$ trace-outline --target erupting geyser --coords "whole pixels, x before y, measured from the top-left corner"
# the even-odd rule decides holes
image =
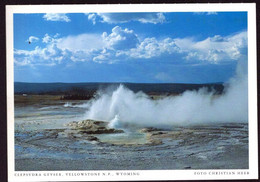
[[[248,122],[248,92],[247,67],[240,64],[238,64],[236,74],[225,86],[224,93],[221,95],[216,95],[212,92],[207,92],[207,89],[202,88],[197,91],[186,91],[178,96],[169,96],[157,100],[153,100],[148,96],[142,92],[135,93],[122,85],[118,86],[115,90],[109,91],[99,91],[98,97],[95,99],[90,101],[86,117],[90,119],[110,121],[110,127],[121,127],[127,124],[138,125],[143,127],[148,126],[161,127],[171,125],[191,125],[196,124],[240,122]]]

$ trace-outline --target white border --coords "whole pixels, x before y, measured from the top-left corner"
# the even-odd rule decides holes
[[[109,181],[114,180],[118,181],[131,180],[180,180],[223,179],[258,179],[258,162],[257,113],[257,88],[256,43],[256,8],[255,3],[233,4],[215,4],[156,4],[108,5],[18,5],[6,6],[6,24],[7,40],[6,44],[7,48],[7,109],[8,145],[8,177],[9,181],[46,181],[50,180],[57,181],[103,181],[101,180]],[[249,170],[155,170],[123,171],[137,173],[140,175],[124,176],[117,176],[115,172],[124,172],[122,171],[48,171],[44,172],[40,171],[26,172],[15,172],[14,163],[14,94],[13,49],[13,13],[74,13],[97,12],[204,12],[214,11],[222,12],[227,11],[231,12],[240,11],[248,11],[248,60],[249,108]],[[97,177],[89,176],[66,176],[66,172],[75,175],[79,172],[82,173],[98,173],[101,175]],[[24,177],[14,176],[20,174],[37,174],[42,176],[31,177]],[[56,174],[58,173],[63,175],[63,177],[49,177],[43,176],[49,173]],[[215,172],[222,173],[234,172],[235,175],[220,174],[218,175],[211,175]],[[250,173],[247,175],[238,175],[239,172]]]

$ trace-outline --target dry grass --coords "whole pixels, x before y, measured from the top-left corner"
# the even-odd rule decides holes
[[[51,101],[59,101],[61,97],[60,95],[29,95],[25,96],[21,95],[15,95],[14,98],[15,105],[31,105],[41,103],[47,103]]]

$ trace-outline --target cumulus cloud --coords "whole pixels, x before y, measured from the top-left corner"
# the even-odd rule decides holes
[[[44,48],[41,48],[37,46],[36,46],[34,50],[30,51],[24,50],[17,50],[15,49],[14,51],[16,62],[19,65],[23,65],[30,64],[34,65],[41,64],[51,64],[56,65],[54,64],[60,63],[61,60],[63,60],[66,53],[61,50],[58,48],[57,48],[56,44],[51,44]]]
[[[101,22],[113,24],[116,23],[124,23],[132,21],[135,21],[143,23],[150,23],[154,24],[163,23],[166,21],[165,16],[162,14],[164,13],[99,13],[95,14],[85,14],[87,15],[89,20],[91,20],[95,25],[97,17],[101,18]]]
[[[102,36],[107,48],[118,50],[123,50],[128,49],[135,48],[139,42],[139,41],[136,34],[132,31],[134,30],[122,29],[121,27],[117,26],[112,29],[112,33],[108,35],[107,32],[104,32]]]
[[[44,34],[46,35],[42,38],[42,42],[45,43],[51,43],[55,41],[55,38],[48,35],[49,34]]]
[[[63,62],[74,61],[92,61],[100,63],[109,63],[111,64],[120,61],[134,60],[139,61],[152,59],[158,61],[158,62],[163,61],[174,63],[189,64],[199,64],[203,63],[212,64],[219,64],[232,61],[246,60],[247,56],[247,33],[246,31],[227,36],[223,36],[217,35],[198,41],[193,38],[173,38],[169,37],[162,39],[151,37],[141,38],[132,30],[118,26],[116,26],[109,32],[105,32],[102,34],[84,34],[62,37],[58,35],[50,36],[52,35],[47,34],[41,39],[45,46],[46,47],[35,47],[35,49],[30,51],[24,50],[15,50],[14,55],[17,65],[35,64],[40,62],[43,64],[59,64]],[[161,74],[156,76],[159,79],[167,78],[165,75]]]
[[[128,52],[126,54],[134,58],[143,58],[147,59],[160,56],[161,55],[165,53],[166,53],[170,54],[179,52],[179,49],[176,45],[174,40],[170,38],[166,38],[162,40],[158,40],[154,37],[150,38],[145,38],[136,48],[132,49]]]
[[[46,44],[46,46],[42,48],[43,47],[36,46],[35,49],[30,51],[26,50],[20,50],[14,49],[15,64],[21,66],[30,65],[54,65],[59,64],[63,62],[72,61],[76,62],[79,61],[88,61],[93,60],[93,58],[98,56],[100,53],[99,49],[102,50],[103,41],[101,35],[91,34],[83,34],[75,36],[70,36],[58,38],[60,36],[57,34],[53,36],[47,34],[42,38],[42,42]]]
[[[115,56],[113,54],[114,52],[105,48],[103,50],[99,52],[96,56],[93,57],[93,61],[96,62],[101,63],[105,62],[109,62],[111,63],[115,61],[116,60],[112,59],[111,60],[109,59]]]
[[[69,22],[71,21],[69,17],[64,13],[47,13],[42,17],[47,21],[60,21]]]
[[[199,62],[203,61],[208,63],[219,64],[222,62],[231,61],[235,61],[247,58],[247,31],[242,32],[229,36],[224,37],[217,35],[205,39],[200,41],[197,41],[191,38],[172,38],[158,39],[154,37],[146,38],[140,42],[137,35],[131,30],[129,38],[125,38],[120,34],[124,31],[119,27],[114,27],[116,31],[112,31],[112,32],[108,37],[106,33],[103,36],[107,42],[107,47],[115,49],[114,54],[110,52],[109,56],[114,55],[109,59],[115,59],[119,57],[124,57],[130,59],[143,59],[158,58],[162,56],[168,55],[168,59],[178,56],[182,56],[183,62],[186,64],[190,62]],[[100,54],[102,55],[102,51]]]
[[[191,39],[175,39],[176,44],[182,51],[187,53],[186,60],[197,59],[195,60],[208,61],[214,63],[218,63],[222,61],[229,61],[242,59],[243,57],[247,55],[247,33],[248,32],[244,31],[231,36],[223,37],[219,35],[214,36],[201,41],[195,41]]]
[[[30,36],[26,41],[27,43],[29,41],[31,43],[36,42],[40,39],[39,38],[34,36]]]

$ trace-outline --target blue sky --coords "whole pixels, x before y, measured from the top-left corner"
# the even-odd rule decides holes
[[[235,73],[236,66],[239,61],[247,61],[247,12],[227,12],[179,13],[100,13],[48,14],[14,14],[14,81],[31,82],[124,82],[159,83],[194,83],[227,82]]]

